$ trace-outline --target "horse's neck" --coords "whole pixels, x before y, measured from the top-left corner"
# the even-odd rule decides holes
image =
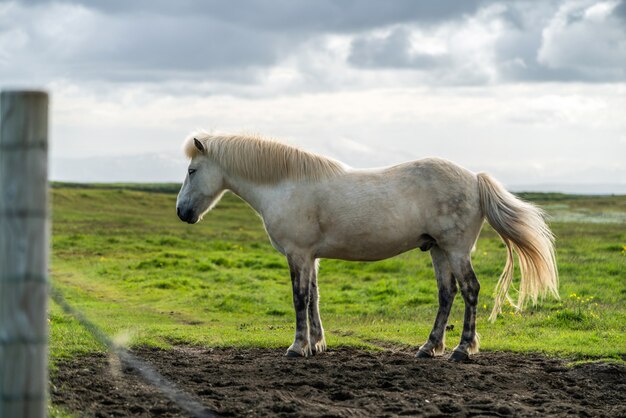
[[[233,176],[227,176],[226,181],[226,187],[235,194],[245,201],[257,212],[262,216],[270,207],[272,199],[271,197],[272,187],[270,186],[256,184],[248,180]]]

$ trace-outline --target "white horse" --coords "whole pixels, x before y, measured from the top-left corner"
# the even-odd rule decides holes
[[[225,191],[230,190],[248,203],[261,217],[274,249],[286,256],[291,275],[296,322],[295,340],[287,351],[286,356],[307,356],[325,351],[326,344],[318,307],[317,267],[319,258],[369,261],[385,259],[412,249],[430,250],[439,291],[439,308],[428,341],[419,348],[416,356],[426,358],[443,354],[445,328],[458,285],[465,303],[464,325],[460,342],[449,359],[462,362],[478,351],[479,342],[475,327],[478,296],[480,286],[472,267],[470,255],[485,219],[502,237],[508,253],[505,267],[496,287],[495,303],[490,319],[494,320],[508,294],[514,271],[514,250],[519,256],[521,276],[517,306],[520,310],[529,298],[536,304],[538,296],[550,292],[558,298],[558,279],[552,235],[544,220],[541,210],[509,193],[495,180],[485,173],[475,174],[451,162],[437,158],[427,158],[386,168],[362,170],[352,169],[336,161],[277,142],[256,137],[213,135],[199,131],[185,140],[184,149],[190,161],[188,172],[177,199],[177,212],[180,219],[194,224],[218,202]]]

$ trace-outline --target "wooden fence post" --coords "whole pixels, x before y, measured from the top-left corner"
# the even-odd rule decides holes
[[[48,271],[49,237],[47,160],[48,138],[48,93],[33,91],[3,91],[0,95],[0,418],[27,417],[45,417],[47,410],[47,391],[48,379],[47,366],[48,344],[47,301],[49,292]]]

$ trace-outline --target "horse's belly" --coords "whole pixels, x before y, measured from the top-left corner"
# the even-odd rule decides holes
[[[424,226],[421,221],[423,208],[414,201],[387,194],[380,194],[384,199],[377,196],[366,196],[361,199],[355,199],[331,202],[321,214],[318,225],[321,237],[318,255],[323,258],[370,261],[385,259],[418,247],[420,239],[420,235],[424,233]]]
[[[389,258],[418,247],[423,240],[419,235],[398,235],[390,237],[373,234],[366,236],[359,234],[352,233],[337,237],[331,236],[323,240],[323,244],[318,248],[317,257],[322,258],[339,259],[353,261],[374,261]]]

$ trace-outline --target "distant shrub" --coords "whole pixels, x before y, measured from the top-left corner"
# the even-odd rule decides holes
[[[229,259],[221,256],[213,258],[209,259],[214,265],[224,267],[231,267],[233,266],[233,262]]]
[[[138,270],[149,269],[161,269],[166,267],[175,266],[179,264],[179,260],[172,260],[172,261],[160,258],[153,258],[148,260],[144,260],[138,263],[134,268]]]
[[[287,312],[283,310],[277,309],[269,309],[266,311],[266,315],[273,316],[283,316],[287,315]]]
[[[211,264],[202,262],[195,265],[195,269],[200,272],[204,272],[211,271],[215,270],[215,267]]]

